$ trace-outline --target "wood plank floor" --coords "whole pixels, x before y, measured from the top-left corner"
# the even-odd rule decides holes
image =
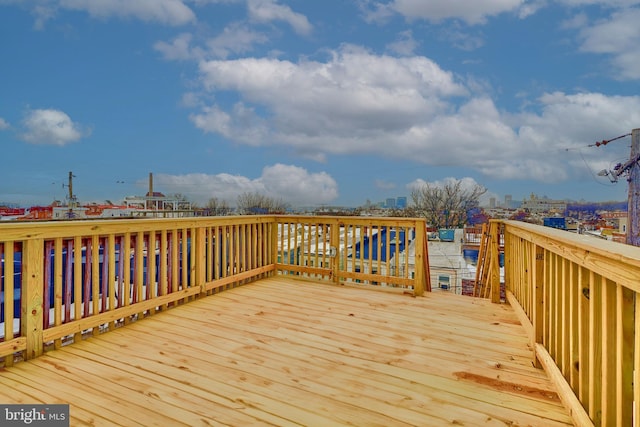
[[[36,359],[0,371],[0,403],[70,403],[71,425],[184,426],[214,425],[399,426],[481,425],[486,426],[552,426],[573,424],[543,371],[533,368],[525,334],[510,306],[492,304],[488,301],[435,292],[416,298],[406,295],[313,283],[277,276],[186,304],[97,337],[50,352]]]

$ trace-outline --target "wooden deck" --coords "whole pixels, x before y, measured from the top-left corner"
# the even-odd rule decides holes
[[[119,329],[46,354],[31,361],[19,363],[0,372],[0,403],[70,403],[71,425],[187,425],[301,425],[316,426],[345,425],[372,426],[415,425],[552,426],[573,424],[543,371],[532,367],[526,334],[509,305],[492,305],[489,301],[434,292],[421,297],[293,280],[285,276],[277,276],[188,303]]]

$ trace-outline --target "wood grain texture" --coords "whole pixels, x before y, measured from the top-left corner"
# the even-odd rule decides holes
[[[510,306],[440,292],[418,297],[302,281],[278,276],[204,297],[100,336],[92,337],[0,371],[0,400],[4,403],[70,403],[72,425],[357,425],[373,426],[506,425],[554,426],[573,424],[546,374],[530,364],[533,353],[526,333]]]

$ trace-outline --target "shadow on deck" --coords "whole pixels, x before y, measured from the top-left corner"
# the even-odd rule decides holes
[[[106,334],[48,352],[44,356],[4,369],[0,375],[0,401],[6,403],[70,403],[71,425],[316,425],[429,425],[529,425],[538,426],[573,425],[544,371],[532,367],[533,354],[526,333],[510,306],[446,293],[428,293],[422,297],[328,285],[276,276],[193,301]]]

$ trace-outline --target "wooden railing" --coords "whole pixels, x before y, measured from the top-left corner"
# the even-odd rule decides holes
[[[535,351],[535,364],[541,364],[556,382],[565,404],[570,409],[576,425],[628,426],[637,425],[640,420],[640,260],[640,248],[534,225],[510,221],[496,221],[491,225],[503,227],[505,239],[505,280],[508,300],[516,308],[529,330],[531,345]]]
[[[3,328],[0,332],[0,359],[8,367],[16,359],[30,359],[41,355],[44,351],[125,325],[133,321],[194,299],[273,274],[290,274],[338,283],[377,286],[420,294],[429,288],[425,225],[423,220],[412,220],[295,216],[243,216],[172,219],[106,220],[0,224],[0,290]]]
[[[295,274],[308,277],[329,279],[336,283],[370,285],[403,290],[420,295],[426,290],[431,290],[429,281],[426,230],[424,221],[411,219],[336,217],[286,216],[277,218],[278,225],[277,256],[277,269],[288,274]]]

